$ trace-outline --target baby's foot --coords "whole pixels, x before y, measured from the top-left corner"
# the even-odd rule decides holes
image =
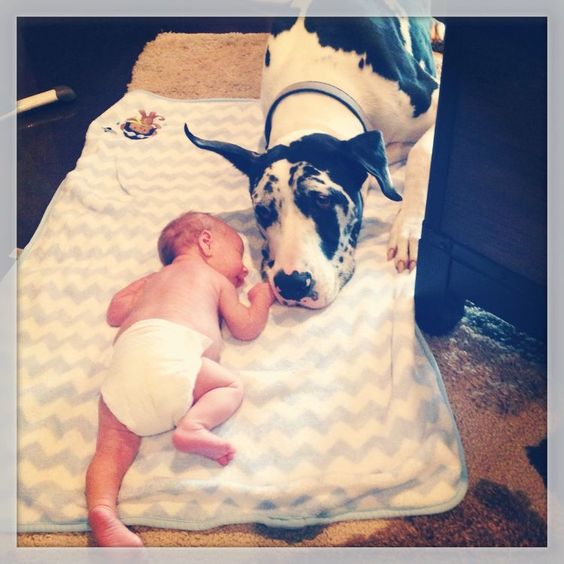
[[[204,427],[199,426],[192,428],[185,427],[183,428],[179,427],[174,431],[172,439],[174,446],[179,450],[183,452],[198,454],[214,460],[225,467],[233,458],[235,453],[234,447],[228,442],[221,439]]]
[[[99,505],[90,510],[88,516],[89,522],[94,536],[98,545],[102,547],[142,547],[143,543],[139,537],[128,529],[118,518],[114,511],[110,507]]]

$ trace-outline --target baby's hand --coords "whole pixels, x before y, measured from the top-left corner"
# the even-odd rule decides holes
[[[268,282],[261,282],[254,285],[248,293],[248,297],[251,303],[258,299],[263,299],[269,307],[274,302],[275,298],[274,294]]]

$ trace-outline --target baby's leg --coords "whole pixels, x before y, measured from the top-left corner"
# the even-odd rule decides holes
[[[227,465],[232,459],[236,451],[231,444],[209,431],[230,417],[240,406],[243,396],[243,386],[233,373],[219,364],[207,358],[202,358],[202,365],[196,381],[194,392],[194,404],[179,422],[172,438],[174,446],[179,450],[202,455],[217,461],[220,465]]]
[[[100,397],[99,408],[99,424],[96,451],[86,474],[86,496],[89,522],[98,546],[143,546],[141,539],[127,528],[119,519],[117,511],[117,498],[123,477],[135,458],[139,449],[141,438],[129,430],[117,420]]]

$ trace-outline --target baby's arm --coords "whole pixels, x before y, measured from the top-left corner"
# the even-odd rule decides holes
[[[233,285],[226,281],[221,290],[219,300],[219,311],[229,328],[234,337],[241,340],[251,340],[257,337],[261,333],[265,326],[268,318],[268,311],[274,300],[274,295],[268,283],[258,283],[249,291],[248,295],[251,305],[248,307],[240,303],[238,296],[237,291]]]
[[[106,318],[109,325],[113,327],[120,327],[127,317],[131,312],[145,285],[148,280],[154,274],[152,273],[141,278],[133,282],[115,294],[108,307]]]

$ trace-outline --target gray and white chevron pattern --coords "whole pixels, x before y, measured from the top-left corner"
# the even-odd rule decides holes
[[[273,305],[266,331],[252,343],[236,341],[224,329],[225,343],[222,362],[241,373],[247,394],[240,410],[216,431],[237,445],[236,459],[225,468],[198,456],[179,453],[172,446],[169,432],[146,439],[121,488],[119,511],[125,523],[201,530],[222,524],[251,522],[290,527],[349,519],[432,513],[450,509],[462,499],[468,485],[461,444],[436,365],[415,327],[413,312],[414,273],[398,275],[385,259],[385,242],[397,206],[374,191],[369,196],[357,254],[357,273],[332,305],[321,312]],[[197,209],[219,214],[243,234],[247,245],[247,265],[253,268],[248,287],[259,279],[260,237],[254,224],[245,178],[219,156],[196,149],[183,135],[184,121],[202,137],[230,140],[255,150],[261,136],[261,113],[257,101],[173,101],[142,91],[132,91],[90,125],[82,157],[60,187],[38,231],[19,261],[19,386],[18,525],[20,531],[86,530],[84,475],[95,446],[98,395],[115,330],[105,325],[105,310],[113,293],[135,278],[159,267],[155,241],[164,224],[184,210]],[[119,125],[142,110],[164,116],[156,135],[145,139],[127,139]]]

